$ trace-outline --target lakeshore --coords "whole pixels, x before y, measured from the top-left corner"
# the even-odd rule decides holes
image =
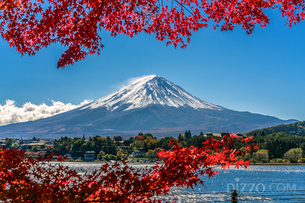
[[[305,163],[251,163],[251,165],[305,165]]]

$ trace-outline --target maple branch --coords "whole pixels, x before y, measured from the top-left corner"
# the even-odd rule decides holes
[[[20,177],[16,179],[20,181],[21,180],[27,181],[26,182],[29,184],[32,182],[28,179],[30,178],[19,176],[21,175],[14,170],[12,168],[11,171],[17,176],[15,177]],[[35,198],[34,197],[29,201],[34,202],[35,200]]]
[[[104,0],[102,0],[102,1],[101,5],[99,9],[98,16],[100,16],[103,9],[104,4]]]
[[[176,0],[175,1],[180,5],[191,14],[193,15],[193,12],[191,12],[181,3]]]
[[[126,196],[128,196],[132,194],[139,193],[143,193],[154,192],[163,188],[166,186],[168,186],[173,183],[175,182],[173,180],[172,182],[168,182],[170,183],[164,185],[151,190],[135,191],[130,192],[123,195],[122,195],[116,199],[110,200],[104,201],[106,200],[98,201],[81,201],[85,203],[86,202],[115,202],[122,198]]]
[[[1,7],[0,8],[1,9],[5,6],[8,1],[9,0],[5,0],[5,1]]]
[[[171,185],[178,179],[184,178],[182,177],[184,176],[180,174],[178,178],[177,176],[177,179],[176,180],[175,178],[170,181],[165,182],[167,183],[160,184],[162,185],[154,189],[146,190],[132,191],[122,195],[115,199],[111,200],[107,200],[91,201],[81,201],[82,203],[93,202],[116,202],[120,200],[122,198],[128,196],[132,194],[141,193],[150,193],[154,192]],[[112,179],[113,181],[113,178],[112,177],[109,181],[110,183]],[[199,173],[196,174],[199,175]]]

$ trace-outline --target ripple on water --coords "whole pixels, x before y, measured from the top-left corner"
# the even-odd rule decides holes
[[[234,169],[233,167],[228,170],[223,171],[218,167],[214,168],[220,171],[218,174],[211,178],[205,177],[201,177],[205,181],[205,185],[197,185],[194,189],[180,188],[172,188],[170,193],[171,194],[161,199],[170,200],[177,197],[177,202],[205,202],[230,201],[231,189],[237,189],[239,192],[239,197],[242,202],[305,202],[305,196],[303,195],[305,191],[305,165],[252,165],[247,168]],[[89,162],[65,162],[64,165],[72,168],[79,172],[83,170],[90,172],[99,169],[103,163]],[[130,165],[137,169],[141,169],[145,167],[150,167],[156,164],[146,164],[130,163]]]

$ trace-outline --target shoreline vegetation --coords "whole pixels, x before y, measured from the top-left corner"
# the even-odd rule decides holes
[[[250,166],[253,165],[305,165],[305,163],[290,163],[286,162],[288,163],[251,163]],[[108,161],[104,160],[103,161],[99,160],[89,161],[80,160],[82,161],[72,160],[67,160],[62,162],[69,162],[78,163],[76,162],[85,163],[103,163],[110,162],[110,164],[112,160]],[[149,161],[138,161],[140,162],[135,161],[129,162],[127,160],[127,163],[142,164],[157,163],[157,162],[161,164],[165,162],[159,160],[157,161],[151,161],[147,160]],[[115,160],[118,162],[123,162],[120,160]],[[57,162],[57,160],[54,160],[54,162]]]
[[[251,163],[251,165],[305,165],[305,163]]]
[[[176,141],[181,148],[193,146],[199,148],[203,147],[203,142],[209,139],[218,139],[230,133],[209,133],[203,134],[202,132],[198,135],[193,135],[189,129],[183,134],[180,133],[177,137],[167,137],[159,138],[155,137],[150,133],[145,134],[140,133],[136,136],[123,139],[121,136],[114,136],[113,138],[96,136],[87,138],[83,134],[83,137],[63,137],[53,140],[40,140],[34,137],[33,139],[23,140],[8,138],[2,140],[2,146],[9,148],[17,148],[26,150],[25,157],[41,157],[45,155],[55,154],[59,153],[62,156],[68,157],[68,161],[74,162],[97,161],[120,161],[124,159],[130,162],[141,163],[150,163],[158,161],[157,153],[161,150],[171,150],[170,141]],[[239,160],[249,161],[254,165],[305,165],[305,156],[303,152],[305,149],[305,133],[293,135],[286,132],[272,132],[269,128],[270,135],[263,129],[244,134],[237,133],[238,137],[245,138],[249,135],[253,136],[253,141],[245,143],[236,140],[233,147],[243,152],[243,156],[238,156]],[[257,146],[259,150],[253,150],[247,151],[246,149],[248,144]]]

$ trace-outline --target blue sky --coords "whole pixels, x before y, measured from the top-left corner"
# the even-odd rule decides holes
[[[305,56],[304,22],[289,29],[279,12],[269,12],[271,19],[270,24],[265,28],[256,27],[252,35],[248,35],[239,27],[230,32],[222,32],[218,29],[214,31],[211,27],[194,33],[187,48],[183,49],[166,46],[166,42],[157,41],[153,35],[142,34],[133,38],[121,35],[112,38],[108,32],[101,32],[102,39],[105,46],[100,56],[92,55],[74,65],[61,69],[56,68],[57,61],[66,48],[55,44],[41,50],[34,56],[21,56],[4,41],[0,39],[0,104],[4,105],[7,99],[14,100],[19,107],[28,102],[38,104],[45,103],[50,104],[52,100],[66,103],[79,104],[85,99],[94,100],[107,95],[117,90],[130,78],[153,74],[159,75],[176,84],[195,96],[206,101],[231,109],[275,116],[284,119],[292,119],[305,120],[305,78]]]

